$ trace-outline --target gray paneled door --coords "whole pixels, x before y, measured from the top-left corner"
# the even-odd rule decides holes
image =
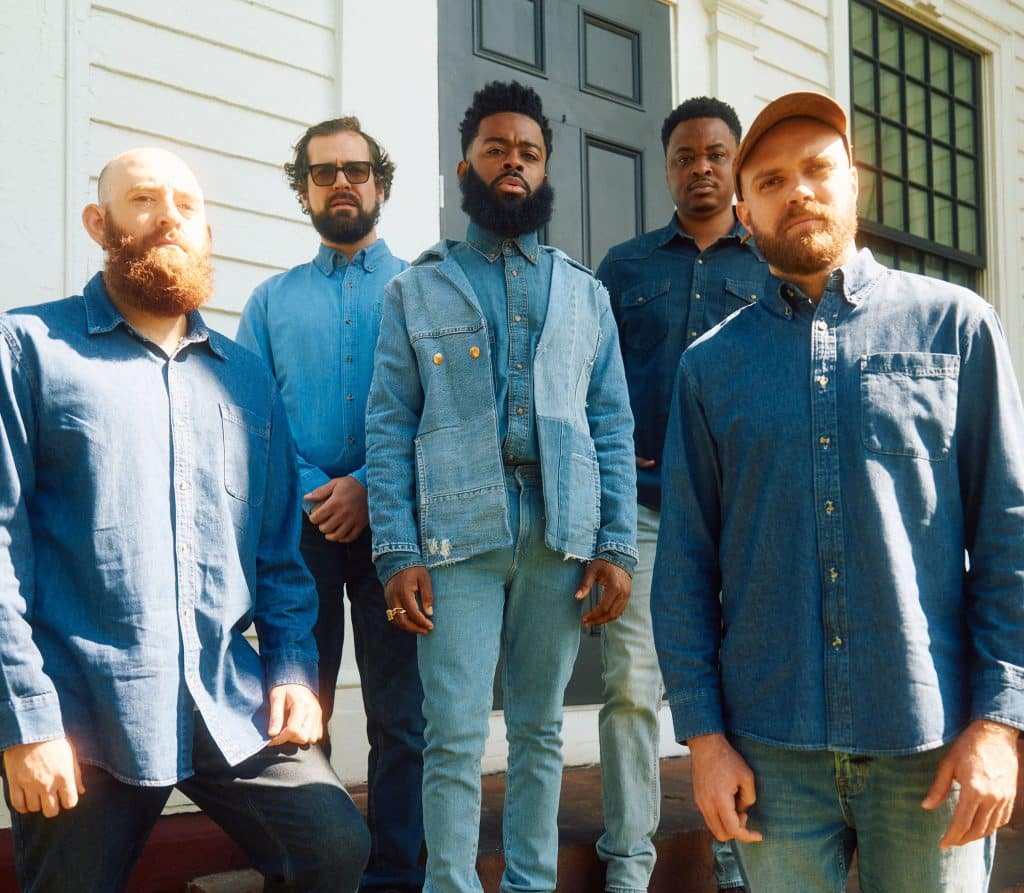
[[[439,0],[440,163],[444,181],[444,206],[441,212],[442,235],[454,239],[464,238],[466,222],[455,172],[461,153],[458,126],[475,90],[490,80],[518,80],[539,92],[553,129],[553,151],[548,170],[556,195],[554,216],[542,238],[592,268],[597,266],[609,247],[667,221],[673,209],[665,187],[660,127],[671,106],[670,9],[657,0]],[[572,704],[596,703],[602,698],[599,638],[584,636],[576,670],[565,701]]]

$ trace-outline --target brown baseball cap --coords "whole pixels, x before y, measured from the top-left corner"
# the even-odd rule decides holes
[[[848,133],[848,118],[846,112],[840,104],[826,94],[810,91],[787,93],[770,102],[756,117],[743,138],[733,162],[733,171],[735,192],[738,199],[742,198],[740,183],[740,171],[749,154],[768,130],[784,120],[797,117],[807,117],[820,121],[841,134],[848,153],[851,157]]]

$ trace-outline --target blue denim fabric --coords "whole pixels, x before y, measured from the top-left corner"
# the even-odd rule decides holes
[[[368,838],[360,813],[318,749],[289,746],[265,748],[235,767],[227,766],[202,722],[197,723],[193,747],[194,775],[179,787],[234,839],[265,878],[266,893],[355,893],[367,854]],[[123,890],[170,793],[171,787],[141,787],[123,783],[102,770],[85,764],[82,772],[86,791],[75,808],[48,819],[40,813],[19,814],[11,811],[17,875],[22,893],[116,893]],[[316,816],[316,833],[310,833],[310,816]]]
[[[368,486],[375,561],[382,580],[411,565],[433,566],[459,561],[512,543],[498,431],[490,333],[473,288],[452,254],[459,245],[439,244],[388,285],[367,415]],[[544,483],[547,546],[568,556],[589,559],[598,554],[631,570],[635,560],[635,467],[626,386],[614,323],[605,290],[584,270],[554,248],[544,248],[552,256],[551,299],[533,363],[533,390]]]
[[[369,746],[367,816],[371,837],[371,854],[360,889],[364,893],[376,890],[418,890],[424,880],[419,858],[423,840],[422,801],[423,697],[417,664],[417,639],[387,621],[384,593],[371,559],[369,528],[352,543],[330,542],[305,518],[300,543],[304,559],[315,579],[320,599],[320,609],[314,631],[320,652],[320,699],[326,715],[332,715],[345,634],[344,595],[348,594],[356,661],[359,671]],[[320,742],[329,756],[331,751],[330,738]]]
[[[540,456],[532,388],[533,360],[547,312],[553,261],[549,253],[540,251],[536,232],[510,240],[496,235],[470,221],[466,241],[451,252],[473,287],[493,340],[490,353],[495,386],[498,437],[506,464],[538,464]]]
[[[764,296],[771,280],[768,267],[738,220],[731,233],[701,251],[674,214],[668,225],[613,247],[597,269],[597,277],[607,286],[617,322],[635,424],[636,455],[656,460],[654,468],[637,469],[639,503],[655,510],[660,509],[663,446],[679,356],[687,346],[730,314]]]
[[[297,498],[334,478],[350,474],[365,486],[365,410],[372,372],[373,355],[381,320],[385,284],[409,264],[393,256],[384,241],[379,239],[348,260],[346,256],[323,244],[314,260],[267,279],[255,289],[242,314],[235,340],[262,356],[272,370],[282,396],[299,455],[300,481]]]
[[[265,746],[267,688],[288,681],[316,688],[315,591],[297,550],[301,514],[294,499],[298,476],[287,420],[273,381],[257,357],[207,328],[198,312],[189,315],[187,336],[171,358],[131,329],[110,302],[99,274],[80,295],[0,317],[0,655],[0,748],[69,735],[81,758],[130,783],[165,786],[191,775],[192,739],[197,707],[227,762],[237,763]],[[259,655],[242,633],[254,622],[260,641]]]
[[[499,889],[504,893],[555,891],[558,848],[557,816],[562,774],[561,730],[563,692],[571,674],[580,639],[580,604],[572,598],[583,574],[583,563],[567,560],[545,546],[543,497],[536,467],[523,466],[507,474],[509,525],[515,533],[515,544],[430,570],[434,596],[434,630],[417,641],[427,723],[423,795],[428,857],[425,893],[480,893],[482,888],[475,868],[480,818],[480,774],[492,701],[492,685],[500,647],[504,647],[503,695],[509,754],[502,827],[506,866]]]
[[[941,850],[937,844],[949,823],[958,800],[956,791],[936,810],[924,811],[920,805],[948,748],[939,748],[922,753],[887,757],[859,757],[847,753],[824,751],[805,752],[773,747],[748,739],[734,737],[731,741],[754,771],[758,800],[750,811],[749,826],[763,834],[763,841],[755,844],[735,843],[750,890],[759,893],[845,893],[852,854],[857,851],[859,890],[867,893],[984,893],[989,889],[996,835],[958,847]]]
[[[1004,337],[993,309],[973,293],[946,283],[884,268],[865,250],[832,275],[816,308],[789,285],[733,316],[688,349],[681,360],[665,453],[665,495],[652,595],[656,642],[679,740],[722,730],[785,747],[892,756],[932,749],[952,739],[973,717],[1024,727],[1024,416]]]

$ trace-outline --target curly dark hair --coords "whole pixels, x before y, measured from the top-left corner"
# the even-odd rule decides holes
[[[308,146],[311,139],[318,136],[326,136],[341,132],[356,132],[366,140],[370,153],[374,176],[377,183],[383,191],[385,201],[389,198],[396,166],[380,143],[374,138],[362,130],[359,119],[353,115],[326,120],[308,128],[294,147],[294,161],[283,165],[289,183],[302,205],[302,196],[308,192],[307,180],[309,171]],[[309,212],[303,204],[304,213]]]
[[[672,133],[680,123],[699,118],[716,118],[722,120],[733,134],[738,145],[742,138],[742,128],[737,113],[731,105],[713,97],[702,96],[688,99],[675,108],[663,122],[661,133],[663,148],[666,153]]]
[[[547,156],[550,158],[552,151],[552,131],[548,118],[544,115],[541,99],[533,89],[516,81],[504,82],[492,81],[474,93],[472,104],[467,108],[459,128],[461,136],[463,157],[478,133],[481,120],[491,115],[509,112],[526,115],[534,120],[542,131]]]

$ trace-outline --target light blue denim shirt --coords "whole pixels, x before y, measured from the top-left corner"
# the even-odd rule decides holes
[[[304,510],[311,510],[315,504],[303,502],[301,496],[334,478],[350,475],[365,486],[365,411],[372,371],[372,358],[379,331],[386,283],[409,264],[393,255],[380,238],[351,259],[323,244],[313,261],[269,278],[255,289],[242,314],[235,340],[264,357],[280,388],[299,456],[300,477],[299,500]]]
[[[495,339],[470,281],[452,253],[466,249],[462,243],[441,242],[388,284],[367,414],[367,475],[374,559],[382,581],[408,566],[452,563],[513,543],[508,518],[504,462],[499,439],[492,352]],[[545,507],[545,542],[570,558],[588,560],[598,555],[631,570],[636,562],[636,483],[631,416],[616,331],[606,291],[588,272],[556,249],[541,247],[553,260],[547,316],[534,354],[532,379]]]
[[[0,748],[69,735],[82,761],[99,766],[128,784],[169,785],[191,774],[192,737],[197,709],[227,761],[235,764],[262,748],[267,740],[266,690],[277,684],[296,681],[316,690],[315,589],[296,548],[301,515],[293,498],[297,474],[287,419],[271,378],[259,358],[207,328],[198,312],[188,315],[188,333],[171,359],[130,327],[113,306],[98,274],[81,295],[0,316]],[[242,634],[254,622],[261,646],[259,655]]]
[[[930,750],[950,740],[974,717],[1024,728],[1024,415],[1003,334],[994,310],[975,294],[950,284],[881,267],[866,249],[832,275],[817,308],[789,284],[731,317],[694,344],[681,358],[666,442],[662,519],[652,590],[655,637],[678,739],[725,731],[783,747],[884,755]]]
[[[533,359],[547,313],[552,267],[551,255],[540,250],[536,232],[509,239],[490,232],[470,221],[466,241],[455,247],[452,254],[471,283],[494,339],[491,352],[497,412],[498,435],[506,465],[537,464],[540,456],[532,391]]]

